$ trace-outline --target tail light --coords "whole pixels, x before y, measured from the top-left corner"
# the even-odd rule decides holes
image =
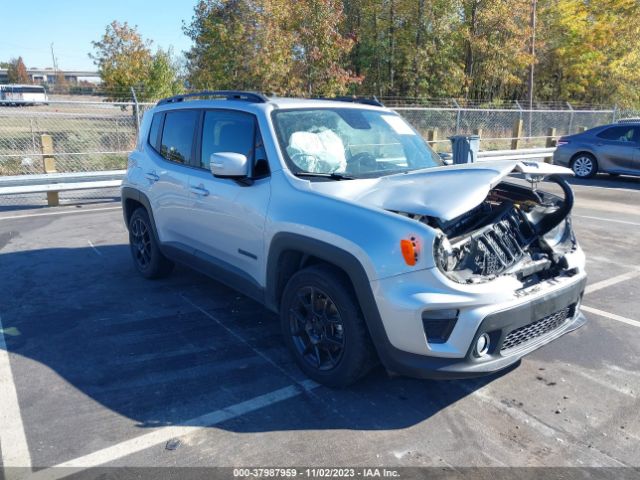
[[[560,137],[557,141],[557,146],[561,146],[570,143],[569,140],[562,137]]]

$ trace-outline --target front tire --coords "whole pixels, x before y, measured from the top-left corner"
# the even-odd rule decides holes
[[[147,211],[143,208],[137,208],[133,213],[130,218],[128,227],[131,252],[135,266],[140,274],[146,278],[151,279],[161,278],[168,275],[173,270],[174,264],[163,255],[160,250],[152,228],[151,222]]]
[[[598,170],[598,166],[596,158],[592,155],[588,153],[581,153],[574,157],[571,163],[571,167],[577,178],[592,178],[596,175]]]
[[[294,274],[285,287],[280,306],[281,327],[287,344],[301,370],[309,377],[319,383],[332,387],[346,387],[366,375],[376,362],[375,352],[367,328],[350,282],[339,270],[327,265],[319,265],[304,269]]]

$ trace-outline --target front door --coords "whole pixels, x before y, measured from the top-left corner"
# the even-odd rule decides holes
[[[211,260],[243,277],[248,275],[256,284],[261,284],[265,262],[264,254],[264,230],[271,188],[264,150],[255,117],[250,114],[236,111],[208,110],[204,112],[199,153],[199,166],[190,175],[189,186],[191,202],[188,231],[193,238],[192,245]],[[211,153],[232,152],[246,155],[249,160],[253,181],[247,182],[214,177],[210,171],[209,160]]]
[[[600,167],[607,170],[620,171],[628,170],[631,166],[633,159],[636,154],[638,145],[635,139],[635,127],[627,125],[618,125],[604,130],[597,134],[597,151],[599,160],[601,163]]]

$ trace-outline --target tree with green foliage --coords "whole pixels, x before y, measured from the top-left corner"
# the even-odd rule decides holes
[[[200,0],[195,8],[192,21],[183,27],[186,34],[193,40],[194,45],[187,54],[190,84],[198,88],[237,89],[257,89],[283,95],[334,95],[346,92],[350,84],[358,81],[345,65],[347,56],[352,46],[352,41],[341,32],[344,18],[340,2],[336,0],[307,0],[292,2],[285,0]]]
[[[600,104],[616,103],[623,106],[640,106],[640,21],[640,3],[636,0],[544,0],[541,6],[541,34],[544,39],[544,47],[540,53],[536,90],[542,98],[555,98]]]
[[[194,45],[187,54],[190,84],[198,88],[241,89],[251,88],[256,78],[252,78],[252,64],[255,60],[254,43],[256,41],[255,18],[259,13],[252,11],[251,5],[242,0],[220,1],[210,1],[200,0],[196,6],[194,15],[190,24],[183,27],[185,34],[193,40]]]
[[[114,21],[107,26],[104,34],[100,40],[92,42],[95,51],[90,56],[98,68],[104,87],[109,93],[110,98],[114,100],[125,100],[130,98],[130,88],[142,85],[147,77],[152,62],[151,41],[144,40],[135,26],[131,26],[126,22],[122,23]]]
[[[523,97],[526,93],[525,80],[529,65],[532,60],[529,51],[529,40],[531,35],[530,22],[530,1],[498,0],[462,0],[463,14],[461,29],[462,33],[465,67],[465,80],[463,93],[465,98],[482,99],[486,100]]]
[[[450,0],[356,0],[346,3],[347,24],[355,41],[350,60],[356,73],[364,77],[364,81],[358,92],[364,94],[375,94],[381,96],[408,96],[419,97],[458,96],[463,82],[463,64],[459,54],[462,36],[459,23],[460,9]]]
[[[171,52],[159,49],[154,55],[151,50],[152,42],[142,38],[135,26],[129,26],[127,22],[121,23],[114,21],[106,27],[106,31],[99,41],[93,42],[94,52],[90,56],[98,67],[103,84],[108,93],[111,100],[129,100],[131,96],[131,88],[136,89],[139,100],[153,100],[178,93],[182,91],[182,83],[179,77],[177,64],[172,58]]]
[[[345,94],[351,84],[359,83],[360,79],[355,77],[350,69],[345,67],[346,59],[353,46],[353,40],[342,33],[344,18],[342,3],[338,0],[306,0],[296,2],[293,6],[294,11],[292,16],[294,20],[291,26],[296,42],[293,46],[294,72],[303,82],[303,93],[310,96],[329,96]]]
[[[147,77],[143,82],[143,88],[139,100],[155,100],[179,94],[184,91],[184,86],[182,81],[178,72],[179,67],[173,58],[171,50],[167,51],[159,49],[154,55],[150,64]]]
[[[528,72],[532,62],[535,67],[535,100],[570,101],[640,106],[640,21],[640,2],[636,0],[538,0],[535,59],[530,52],[532,2],[528,0],[300,0],[199,0],[192,20],[183,30],[194,42],[188,54],[188,76],[193,86],[199,88],[257,89],[280,94],[313,96],[346,93],[369,95],[426,98],[454,97],[478,102],[522,99],[526,97]]]
[[[9,63],[7,70],[8,82],[12,84],[27,84],[31,83],[27,70],[22,57],[18,57],[17,59],[12,59]]]

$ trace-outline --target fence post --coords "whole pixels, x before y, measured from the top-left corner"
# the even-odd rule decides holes
[[[436,128],[430,129],[427,132],[427,142],[435,152],[437,150],[438,130],[437,126]]]
[[[456,135],[459,134],[461,121],[461,108],[457,101],[453,98],[452,100],[454,104],[457,109],[456,124]]]
[[[523,111],[522,107],[517,99],[516,101],[515,99],[515,103],[518,109],[519,113],[519,118],[522,119],[523,119]]]
[[[476,128],[474,129],[473,130],[473,135],[475,135],[479,137],[478,144],[479,146],[482,139],[482,128]]]
[[[511,149],[514,150],[518,149],[520,140],[522,136],[523,130],[523,121],[521,117],[514,122],[512,134]]]
[[[50,134],[41,134],[41,148],[43,156],[43,167],[45,173],[55,173],[57,172],[55,164],[55,160],[53,146],[53,140]],[[55,191],[47,192],[47,200],[48,206],[59,206],[59,192]]]
[[[586,131],[587,129],[587,127],[583,126],[579,126],[577,129],[578,133],[582,133]]]
[[[574,111],[572,107],[569,102],[566,102],[567,105],[571,112],[570,117],[569,124],[569,128],[567,133],[570,134],[572,133],[573,124],[574,120]]]
[[[30,118],[30,127],[32,142],[33,152],[36,153],[37,151],[37,144],[35,136],[34,124],[33,123],[33,118]]]
[[[547,130],[546,147],[547,148],[551,148],[556,147],[557,143],[556,134],[556,128],[550,128]]]
[[[616,103],[613,108],[612,117],[612,123],[616,123],[617,119],[618,108]]]
[[[132,87],[131,86],[131,90],[132,98],[134,103],[133,108],[133,112],[135,121],[136,131],[136,135],[139,135],[140,125],[139,106],[134,88]]]

